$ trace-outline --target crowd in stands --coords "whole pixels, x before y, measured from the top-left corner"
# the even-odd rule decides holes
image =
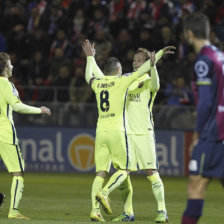
[[[95,42],[97,62],[102,69],[106,59],[110,56],[118,57],[122,64],[124,73],[132,71],[132,58],[137,48],[142,47],[157,51],[168,45],[173,45],[177,47],[176,54],[161,60],[158,64],[158,71],[160,76],[161,88],[156,100],[156,104],[181,105],[193,105],[194,101],[190,89],[192,70],[195,54],[191,48],[185,44],[183,35],[182,24],[184,17],[195,11],[202,11],[208,16],[212,25],[211,36],[211,42],[220,48],[224,49],[223,43],[224,39],[224,4],[222,0],[103,0],[0,0],[0,51],[9,52],[14,67],[13,74],[13,81],[16,85],[23,100],[32,101],[46,101],[71,102],[75,104],[70,106],[74,111],[78,109],[76,103],[83,103],[94,102],[94,95],[84,80],[85,68],[85,58],[81,48],[81,43],[87,38]],[[58,86],[56,96],[53,88]]]

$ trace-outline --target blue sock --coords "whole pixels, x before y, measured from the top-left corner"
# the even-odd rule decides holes
[[[203,207],[204,203],[204,200],[200,199],[188,199],[187,203],[187,207],[185,211],[184,212],[182,222],[182,224],[187,223],[197,223],[198,220],[202,214]],[[184,220],[188,220],[188,222],[184,222],[186,221]],[[189,222],[190,220],[190,218],[192,222]]]

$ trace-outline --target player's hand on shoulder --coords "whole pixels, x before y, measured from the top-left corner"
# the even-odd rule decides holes
[[[175,52],[176,47],[174,46],[167,46],[162,49],[163,53],[163,55],[170,54],[174,54]]]
[[[46,115],[51,116],[51,112],[50,109],[44,106],[42,106],[40,107],[42,114],[48,114]]]
[[[92,46],[89,40],[87,38],[82,44],[82,48],[87,58],[89,56],[94,56],[95,54],[95,48],[94,45],[95,47],[94,43]]]

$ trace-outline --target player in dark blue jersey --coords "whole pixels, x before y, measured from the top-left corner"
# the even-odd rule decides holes
[[[182,218],[182,224],[196,224],[202,214],[205,192],[208,185],[213,177],[220,178],[222,181],[224,177],[224,54],[209,42],[209,36],[210,28],[208,18],[204,15],[200,13],[195,13],[187,17],[184,24],[184,35],[189,44],[193,45],[195,51],[198,55],[194,67],[195,78],[194,79],[197,89],[198,100],[197,107],[197,118],[195,130],[193,137],[192,147],[193,151],[189,165],[189,169],[188,196],[187,206]]]

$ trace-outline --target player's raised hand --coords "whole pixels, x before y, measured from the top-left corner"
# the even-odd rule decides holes
[[[44,106],[42,106],[40,107],[42,114],[48,114],[46,115],[51,116],[51,112],[50,109]]]
[[[151,52],[149,52],[150,60],[150,64],[152,68],[155,64],[155,51]]]
[[[162,49],[163,53],[163,55],[169,54],[173,54],[176,52],[174,50],[177,48],[174,46],[167,46]]]
[[[95,43],[93,43],[91,44],[92,50],[94,54],[93,56],[95,56],[96,52],[95,47]]]
[[[92,46],[88,39],[84,41],[82,45],[82,48],[85,53],[86,57],[90,56],[94,56],[95,54],[95,50],[96,49],[92,48]]]

